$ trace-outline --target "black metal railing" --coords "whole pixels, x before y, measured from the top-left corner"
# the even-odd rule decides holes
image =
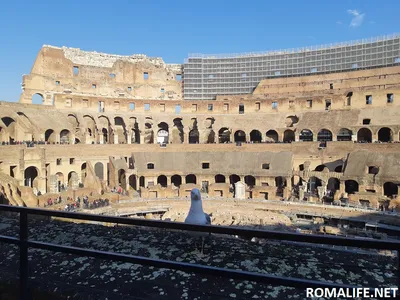
[[[21,299],[29,299],[28,280],[28,248],[33,248],[78,255],[150,266],[184,271],[189,272],[257,282],[272,285],[278,285],[302,288],[360,288],[356,286],[304,279],[279,276],[210,266],[151,258],[88,249],[30,240],[28,236],[28,215],[36,215],[101,222],[167,229],[184,230],[219,234],[234,235],[250,238],[254,237],[277,240],[353,247],[358,248],[389,250],[396,250],[398,262],[399,258],[400,242],[387,240],[357,239],[343,237],[314,235],[232,227],[207,225],[195,225],[177,222],[161,221],[115,217],[111,216],[95,215],[14,206],[0,205],[0,212],[10,212],[19,213],[19,222],[20,228],[19,237],[0,235],[0,242],[18,245],[20,249],[20,285]],[[399,288],[400,272],[399,263],[397,267],[397,277]]]

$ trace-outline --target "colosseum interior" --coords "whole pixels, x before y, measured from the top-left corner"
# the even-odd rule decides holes
[[[357,213],[370,210],[394,212],[400,208],[398,193],[400,165],[399,160],[400,116],[397,110],[400,93],[400,68],[398,58],[390,65],[297,76],[269,77],[256,84],[252,93],[217,95],[211,100],[185,100],[185,84],[191,86],[190,75],[185,76],[185,65],[167,64],[160,58],[150,58],[144,55],[122,56],[45,45],[40,50],[29,74],[23,76],[22,91],[19,103],[0,102],[0,177],[2,203],[35,207],[46,206],[48,199],[60,195],[74,197],[90,193],[93,198],[106,195],[116,207],[140,205],[144,207],[164,203],[170,208],[176,200],[187,199],[193,187],[198,187],[211,206],[221,200],[232,199],[232,209],[239,203],[261,203],[283,206],[295,202],[302,208],[317,210],[318,206],[303,206],[310,203],[326,205],[324,209],[333,210],[339,207],[353,207]],[[31,104],[35,97],[41,98],[41,104]],[[398,37],[393,54],[398,55]],[[254,211],[249,211],[249,218],[255,220]]]
[[[184,64],[167,64],[160,58],[151,58],[144,55],[123,56],[45,45],[40,49],[29,75],[24,75],[19,103],[0,101],[0,204],[139,218],[184,221],[190,205],[190,194],[193,188],[200,189],[205,211],[211,215],[212,224],[266,229],[303,233],[383,239],[398,238],[400,201],[398,194],[400,182],[400,37],[369,42],[335,46],[325,49],[231,57],[197,56],[189,57]],[[359,252],[346,249],[334,250],[287,243],[283,247],[266,240],[261,246],[242,239],[233,240],[213,236],[210,244],[217,253],[214,265],[224,266],[228,257],[248,271],[267,270],[275,274],[295,277],[334,280],[355,285],[360,277],[363,284],[394,284],[397,272],[392,254]],[[73,245],[101,248],[106,251],[115,246],[123,252],[127,249],[136,256],[144,251],[151,257],[210,264],[207,258],[192,255],[184,234],[171,231],[143,231],[137,227],[115,228],[86,224],[42,223],[31,234],[51,243],[54,239]],[[107,287],[116,293],[129,292],[126,283],[139,279],[144,285],[138,289],[147,300],[147,291],[164,279],[171,299],[185,299],[186,290],[169,285],[173,277],[189,284],[200,280],[178,272],[174,274],[142,268],[137,272],[119,276],[125,283],[107,281]],[[88,263],[65,256],[58,256],[63,262],[44,257],[43,261],[30,261],[36,271],[55,273],[64,281],[67,275],[59,265],[69,268],[77,285],[90,285],[95,279],[80,273],[88,267],[93,274],[125,269],[127,265]],[[236,297],[237,290],[244,290],[243,299],[265,293],[261,288],[246,288],[219,281],[205,297],[203,288],[195,290],[201,299],[213,299],[225,291]],[[2,219],[0,232],[13,233],[15,220]],[[11,267],[12,248],[5,249],[0,264]],[[285,289],[268,293],[273,298],[286,299],[293,291]],[[302,269],[297,264],[310,254],[314,261]],[[349,261],[355,264],[350,271],[342,271]],[[155,300],[166,292],[162,288],[155,292]],[[158,249],[160,245],[168,248],[168,255]],[[201,287],[208,278],[203,278],[196,286]],[[61,281],[55,281],[56,290],[62,286]],[[268,258],[259,260],[267,252]]]

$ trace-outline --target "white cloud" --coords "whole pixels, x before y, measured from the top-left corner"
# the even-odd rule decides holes
[[[350,9],[346,11],[354,17],[352,19],[349,26],[355,28],[355,27],[359,27],[363,22],[365,17],[365,13],[361,13],[357,10],[352,10]]]
[[[337,21],[336,24],[341,25],[343,24],[342,21]]]

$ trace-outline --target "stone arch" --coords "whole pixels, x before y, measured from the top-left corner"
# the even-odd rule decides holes
[[[78,174],[74,171],[70,171],[68,175],[68,187],[73,188],[78,188],[79,186],[79,178]]]
[[[118,172],[118,184],[123,188],[121,189],[126,190],[127,186],[126,185],[126,171],[123,169],[119,169]]]
[[[54,175],[56,175],[57,187],[57,191],[60,192],[61,192],[62,188],[63,185],[65,188],[65,184],[64,186],[65,181],[64,174],[62,172],[58,172]]]
[[[345,192],[349,194],[354,194],[354,193],[359,191],[359,185],[357,181],[353,180],[346,180],[345,183]]]
[[[290,143],[295,141],[295,134],[293,130],[287,129],[289,130],[285,130],[284,133],[283,142],[286,143]]]
[[[140,176],[139,181],[139,186],[141,187],[145,187],[145,177],[144,176]]]
[[[153,122],[151,118],[152,117],[146,117],[145,122],[144,139],[144,143],[147,144],[153,144],[154,142],[154,135],[153,126]]]
[[[184,141],[184,126],[182,122],[182,118],[175,118],[173,121],[173,125],[174,123],[172,130],[172,143],[177,143],[177,144],[185,142]]]
[[[322,186],[322,182],[321,181],[318,177],[313,176],[311,177],[310,177],[308,182],[307,185],[307,189],[311,194],[316,195],[318,194],[318,189],[316,189],[320,186]]]
[[[186,184],[195,184],[197,183],[197,179],[195,175],[194,174],[190,174],[186,176],[185,179]]]
[[[352,134],[353,134],[351,130],[346,128],[341,128],[338,133],[337,137],[337,141],[352,141]]]
[[[225,183],[226,181],[226,180],[225,176],[221,174],[217,174],[215,177],[215,183]]]
[[[71,135],[69,130],[65,129],[60,132],[60,144],[69,144],[70,142]]]
[[[119,116],[115,116],[117,117],[114,117],[114,136],[117,136],[117,143],[120,144],[126,144],[127,142],[127,133],[126,126],[125,122],[123,118]]]
[[[109,140],[108,135],[109,137],[108,130],[105,128],[103,128],[102,131],[103,139],[103,143],[106,144],[110,141]]]
[[[275,176],[275,186],[279,188],[283,188],[287,186],[286,178],[285,178],[281,176],[277,176],[276,178]]]
[[[393,139],[393,133],[391,129],[387,127],[382,127],[378,132],[378,141],[383,142],[391,142]]]
[[[182,177],[179,175],[173,175],[171,178],[171,183],[177,187],[181,187],[180,186],[182,183]]]
[[[250,133],[250,141],[253,142],[257,143],[261,143],[262,139],[262,135],[260,131],[258,130],[252,130]]]
[[[95,173],[95,174],[100,180],[104,180],[104,167],[103,163],[99,162],[97,162],[94,167]]]
[[[158,124],[158,129],[159,127],[157,134],[157,143],[164,144],[168,144],[169,140],[169,126],[166,122],[162,122]]]
[[[299,138],[300,141],[313,141],[313,132],[311,130],[307,129],[302,129],[300,133]]]
[[[215,121],[215,119],[211,117],[209,118],[208,118],[204,121],[204,125],[205,129],[203,135],[204,133],[204,142],[210,144],[215,143],[215,133],[213,129],[213,125]]]
[[[330,177],[327,184],[327,193],[329,197],[333,197],[336,191],[340,189],[340,181],[338,178]]]
[[[164,175],[159,175],[157,178],[157,184],[160,184],[162,188],[163,187],[167,187],[167,177]]]
[[[83,164],[82,162],[81,169],[81,179],[83,183],[85,179],[87,174],[87,164],[85,161]]]
[[[237,142],[246,142],[246,136],[245,132],[241,130],[237,130],[234,134],[234,141]]]
[[[269,142],[274,142],[274,143],[278,142],[279,139],[278,134],[275,130],[268,130],[266,133],[266,141]]]
[[[36,93],[32,95],[32,104],[40,105],[44,104],[44,96],[40,93]]]
[[[96,134],[96,128],[97,128],[95,120],[91,115],[84,115],[83,118],[85,134],[85,140],[86,144],[90,144],[93,142],[95,142]]]
[[[327,168],[323,163],[322,165],[318,165],[315,169],[315,171],[320,172],[324,171],[325,168]]]
[[[36,188],[38,187],[37,182],[37,181],[39,174],[39,169],[33,166],[29,166],[31,167],[27,167],[24,171],[24,185],[29,187]]]
[[[326,141],[332,141],[333,137],[332,132],[330,130],[326,129],[322,129],[318,132],[317,137],[317,141],[321,142]]]
[[[237,174],[233,174],[229,176],[230,185],[231,184],[233,184],[234,186],[235,183],[240,181],[240,176],[237,175]]]
[[[129,178],[129,187],[134,190],[137,190],[137,188],[136,175],[130,175]]]
[[[1,118],[2,121],[6,127],[1,129],[2,141],[12,143],[16,140],[16,122],[13,118],[9,117],[5,117]]]
[[[55,143],[56,141],[56,135],[53,129],[49,129],[45,131],[45,141],[51,143]]]
[[[199,142],[199,131],[196,129],[192,129],[189,133],[189,144],[198,144]]]
[[[246,175],[244,178],[245,184],[249,186],[251,188],[255,186],[256,184],[256,178],[254,176],[250,175]]]
[[[68,122],[75,128],[79,127],[80,123],[79,123],[78,119],[75,114],[68,114],[67,119],[68,117]]]
[[[361,128],[357,133],[357,142],[362,142],[371,143],[372,141],[372,131],[367,128]]]
[[[218,132],[219,143],[229,143],[230,141],[230,130],[226,127],[222,127]]]
[[[398,195],[398,185],[392,182],[385,182],[383,186],[384,194],[385,196],[389,197],[393,197]]]

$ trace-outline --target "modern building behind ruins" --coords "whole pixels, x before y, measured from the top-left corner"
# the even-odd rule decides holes
[[[61,183],[76,189],[80,184],[99,192],[119,184],[133,196],[140,194],[143,198],[184,197],[196,185],[213,197],[237,197],[231,187],[238,182],[242,182],[246,197],[268,199],[307,199],[311,201],[348,201],[357,205],[364,204],[378,208],[397,207],[400,131],[399,99],[400,95],[400,40],[398,35],[365,41],[319,48],[227,57],[190,56],[183,65],[167,64],[160,58],[150,58],[144,55],[120,56],[63,47],[42,46],[29,75],[24,76],[20,103],[0,102],[0,189],[10,203],[36,205],[35,196],[30,192],[58,192]],[[32,105],[34,94],[43,98],[43,105]],[[21,141],[43,142],[32,147],[16,144]]]

